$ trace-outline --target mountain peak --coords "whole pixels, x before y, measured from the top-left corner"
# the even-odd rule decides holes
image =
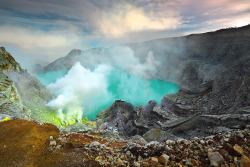
[[[77,56],[81,55],[81,50],[77,48],[75,48],[71,50],[66,56],[67,57]]]
[[[6,52],[5,47],[0,47],[0,51],[3,52],[5,52],[5,50]]]
[[[0,67],[1,69],[9,71],[10,70],[17,71],[19,72],[24,71],[22,67],[21,67],[19,63],[17,63],[13,57],[12,57],[10,53],[6,51],[5,47],[0,47]]]

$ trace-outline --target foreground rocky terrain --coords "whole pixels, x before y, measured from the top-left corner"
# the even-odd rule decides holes
[[[225,135],[216,135],[205,138],[192,138],[189,140],[168,140],[160,142],[148,142],[136,139],[126,140],[102,137],[106,132],[100,132],[96,133],[92,132],[88,133],[79,132],[65,133],[66,132],[59,133],[59,131],[53,124],[39,124],[35,122],[31,122],[24,120],[11,120],[0,123],[0,166],[12,167],[13,166],[70,166],[91,166],[95,167],[100,166],[113,166],[152,167],[169,166],[173,167],[190,166],[200,166],[204,167],[208,166],[241,167],[248,167],[250,164],[249,155],[250,157],[250,135],[249,131],[242,131],[238,130]]]

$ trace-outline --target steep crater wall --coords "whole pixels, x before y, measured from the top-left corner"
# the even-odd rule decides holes
[[[1,70],[0,77],[0,94],[2,94],[1,103],[1,114],[7,114],[13,116],[17,118],[26,119],[37,119],[35,113],[42,112],[46,109],[46,101],[49,101],[53,97],[51,93],[47,91],[46,87],[40,83],[40,81],[35,78],[28,73],[27,70],[23,69],[19,63],[17,63],[10,53],[7,52],[4,47],[0,47],[0,66]]]

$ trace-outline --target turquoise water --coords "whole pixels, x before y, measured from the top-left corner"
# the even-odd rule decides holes
[[[56,72],[51,72],[39,75],[37,77],[40,81],[42,83],[47,86],[51,83],[55,83],[57,79],[64,77],[68,72],[69,71],[54,71]]]
[[[160,104],[162,99],[164,95],[169,94],[176,94],[179,90],[178,85],[167,81],[155,80],[149,80],[143,79],[139,77],[129,75],[123,71],[115,69],[117,70],[112,70],[109,74],[105,76],[105,80],[106,89],[108,93],[103,94],[103,95],[98,92],[98,94],[94,95],[86,101],[81,104],[84,109],[89,112],[83,112],[83,117],[88,117],[88,119],[95,119],[97,114],[103,109],[107,108],[116,100],[121,100],[132,103],[134,106],[141,105],[146,105],[151,100],[156,100]],[[51,83],[55,83],[57,79],[64,77],[67,73],[67,71],[60,71],[56,72],[52,72],[37,76],[38,78],[43,84],[48,85]],[[80,92],[80,94],[84,94],[84,92]]]
[[[134,106],[141,105],[145,105],[151,100],[155,100],[159,103],[161,103],[161,100],[165,94],[174,94],[178,92],[179,90],[178,85],[175,84],[167,81],[157,80],[149,80],[141,79],[141,78],[129,75],[127,73],[120,71],[113,71],[109,77],[108,76],[108,81],[109,85],[108,90],[114,95],[115,99],[120,99],[124,101],[132,103]]]

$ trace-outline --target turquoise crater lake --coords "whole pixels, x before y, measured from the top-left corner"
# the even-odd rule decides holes
[[[135,106],[139,105],[143,105],[143,106],[147,105],[150,100],[154,100],[160,104],[162,99],[164,95],[171,94],[176,94],[179,90],[178,85],[171,82],[159,80],[147,80],[136,76],[132,76],[128,74],[121,70],[112,70],[106,77],[106,91],[109,93],[104,95],[103,96],[99,94],[95,96],[97,97],[90,100],[92,104],[82,102],[82,104],[85,110],[91,110],[91,112],[87,112],[88,114],[82,116],[91,119],[95,119],[97,114],[103,109],[107,108],[116,100],[121,100],[132,103]],[[52,83],[54,83],[59,79],[67,75],[67,71],[59,71],[55,72],[51,72],[44,74],[36,76],[43,84],[47,86]],[[106,100],[104,105],[101,101]],[[80,92],[83,93],[85,92]]]

